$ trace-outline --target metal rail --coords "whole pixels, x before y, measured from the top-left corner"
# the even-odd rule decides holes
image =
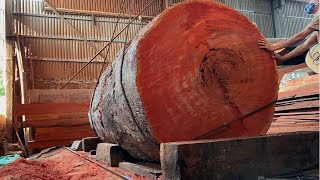
[[[94,164],[107,171],[113,174],[122,179],[126,180],[130,180],[131,179],[118,173],[98,163],[97,162],[90,159],[76,152],[71,149],[64,146],[63,147],[63,148],[74,154],[75,154],[84,159]]]

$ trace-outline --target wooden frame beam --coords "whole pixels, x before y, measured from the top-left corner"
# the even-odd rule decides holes
[[[76,14],[87,15],[99,16],[110,17],[118,17],[119,14],[117,13],[106,12],[94,11],[80,10],[74,9],[56,8],[55,9],[56,11],[60,13]],[[153,16],[141,16],[142,20],[147,20],[149,21],[153,19],[155,17]],[[123,14],[119,17],[122,18],[128,18],[131,16],[127,14]],[[49,7],[44,7],[44,10],[47,11],[54,11]],[[169,0],[165,0],[167,1]]]
[[[14,81],[15,77],[15,73],[14,66],[15,68],[15,63],[13,60],[13,39],[14,38],[8,37],[13,35],[13,17],[12,13],[13,7],[12,8],[13,2],[13,0],[5,0],[5,14],[6,36],[6,140],[10,142],[13,140],[13,123],[14,101],[14,89],[15,85]]]

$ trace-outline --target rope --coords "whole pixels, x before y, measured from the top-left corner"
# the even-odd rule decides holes
[[[245,118],[250,116],[262,110],[263,110],[273,104],[276,103],[278,98],[276,98],[276,99],[269,103],[249,113],[227,123],[225,123],[222,125],[204,134],[193,139],[193,140],[197,140],[206,138],[207,137],[214,132],[215,132],[220,129],[227,127],[232,124],[239,121],[244,120],[245,120]]]

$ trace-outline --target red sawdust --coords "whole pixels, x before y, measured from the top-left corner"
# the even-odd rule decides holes
[[[43,155],[36,160],[27,160],[22,158],[17,160],[14,162],[7,165],[0,169],[0,179],[21,180],[49,180],[53,179],[66,180],[71,180],[88,179],[92,180],[111,179],[121,179],[121,178],[101,168],[95,164],[88,161],[64,149],[58,149]],[[130,178],[131,179],[147,179],[140,176],[124,171],[120,169],[116,168],[106,167],[117,173]]]
[[[21,158],[14,162],[7,165],[1,169],[0,170],[0,175],[1,179],[19,180],[30,179],[36,179],[34,180],[41,179],[45,179],[49,180],[58,179],[64,180],[69,178],[65,177],[58,172],[52,169],[51,168],[49,164],[44,163],[37,161],[29,161],[25,159]]]

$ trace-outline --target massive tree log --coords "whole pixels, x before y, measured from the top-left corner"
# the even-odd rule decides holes
[[[123,59],[121,50],[113,63],[103,74],[95,91],[90,109],[90,121],[94,130],[103,141],[119,144],[136,157],[148,160],[159,160],[159,144],[163,142],[184,141],[199,139],[214,139],[219,138],[253,136],[265,134],[270,126],[274,110],[273,102],[277,97],[278,83],[276,67],[271,53],[260,49],[257,44],[258,39],[264,37],[257,28],[243,15],[223,4],[210,1],[191,1],[178,4],[167,9],[145,27],[131,43]]]

